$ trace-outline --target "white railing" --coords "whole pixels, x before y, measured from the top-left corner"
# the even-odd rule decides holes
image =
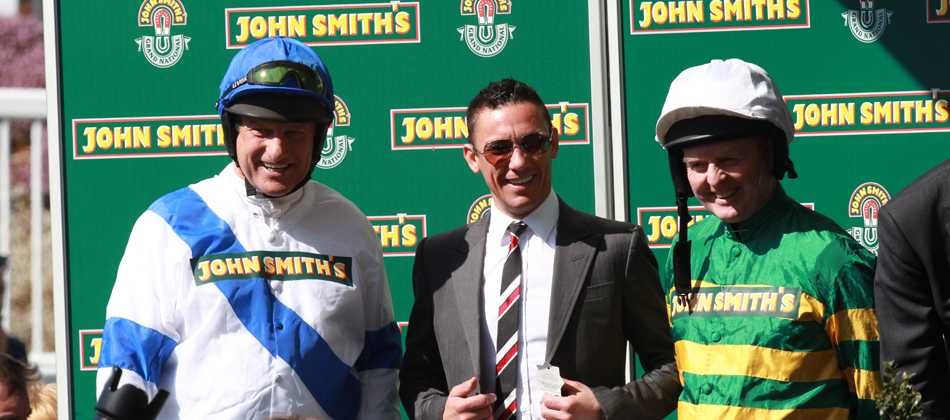
[[[30,132],[31,153],[30,168],[30,233],[31,265],[30,269],[31,291],[31,347],[30,360],[38,365],[45,378],[55,377],[55,352],[45,352],[43,310],[44,306],[43,287],[44,282],[43,249],[43,212],[44,208],[43,185],[43,125],[47,115],[46,90],[39,88],[0,88],[0,255],[9,256],[12,250],[11,223],[12,206],[11,187],[11,149],[10,118],[33,119]],[[2,277],[6,292],[3,297],[2,326],[6,331],[10,331],[11,295],[11,271],[9,267]]]

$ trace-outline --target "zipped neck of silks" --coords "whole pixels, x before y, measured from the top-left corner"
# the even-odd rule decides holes
[[[235,171],[230,171],[231,183],[235,191],[242,201],[261,222],[262,231],[267,232],[266,237],[267,241],[271,243],[275,241],[280,230],[280,217],[304,196],[304,189],[302,188],[282,197],[273,197],[267,196],[259,191],[254,195],[248,196],[246,193],[245,183],[247,179],[242,179]]]

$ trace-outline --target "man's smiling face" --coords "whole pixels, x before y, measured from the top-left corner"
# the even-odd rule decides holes
[[[472,171],[482,174],[493,196],[493,208],[498,210],[515,219],[521,219],[533,212],[547,197],[551,190],[552,170],[552,160],[556,158],[558,149],[557,132],[551,133],[551,150],[541,156],[537,157],[526,154],[520,147],[515,147],[510,156],[491,165],[481,153],[489,142],[508,139],[514,139],[517,146],[520,138],[533,133],[548,133],[549,126],[536,105],[526,102],[505,105],[495,109],[485,108],[479,111],[473,132],[469,133],[473,143],[464,145],[464,156]]]
[[[768,138],[751,136],[688,147],[683,149],[688,179],[694,194],[706,209],[722,220],[728,223],[737,223],[747,219],[763,207],[773,195],[776,181],[771,172],[772,152]]]
[[[282,122],[249,117],[242,117],[236,142],[237,172],[241,177],[246,177],[252,185],[265,194],[276,197],[286,195],[307,176],[310,169],[314,140],[314,123]]]

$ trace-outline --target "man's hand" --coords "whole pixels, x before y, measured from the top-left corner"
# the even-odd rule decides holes
[[[470,397],[465,397],[476,389],[478,383],[476,378],[473,377],[469,380],[459,384],[452,388],[448,396],[442,418],[445,420],[485,420],[492,419],[492,405],[497,399],[496,394],[481,394]]]
[[[542,396],[541,414],[543,420],[583,420],[594,419],[605,420],[606,418],[599,403],[590,388],[580,382],[565,379],[562,389],[567,396],[557,397],[546,394]]]

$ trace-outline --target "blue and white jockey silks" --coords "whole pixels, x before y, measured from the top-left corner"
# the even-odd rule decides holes
[[[231,164],[218,175],[160,198],[137,220],[120,266],[107,310],[97,382],[101,390],[115,365],[123,369],[120,386],[128,382],[145,390],[152,399],[160,388],[171,392],[159,419],[261,419],[292,415],[322,419],[398,419],[397,371],[401,362],[401,337],[396,324],[379,240],[368,220],[354,204],[329,187],[313,181],[291,195],[275,199],[245,196],[244,182],[236,175]]]

